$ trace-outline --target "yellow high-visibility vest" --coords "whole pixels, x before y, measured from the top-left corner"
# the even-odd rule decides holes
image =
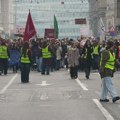
[[[0,46],[0,58],[2,58],[2,46]]]
[[[51,52],[49,52],[48,47],[48,45],[46,48],[42,48],[42,58],[51,58]]]
[[[112,56],[112,53],[109,51],[110,58],[109,59],[105,65],[105,69],[106,68],[113,70],[115,68],[114,64],[115,66],[115,56],[114,52]]]
[[[22,56],[24,55],[22,54],[21,59],[21,63],[31,63],[29,58],[28,55],[28,51],[27,49],[26,56],[27,57]],[[21,54],[22,52],[22,50],[21,48]]]
[[[7,47],[5,46],[0,46],[0,58],[8,58]]]
[[[94,47],[93,48],[93,54],[95,55],[99,55],[98,48],[99,48],[98,45]]]

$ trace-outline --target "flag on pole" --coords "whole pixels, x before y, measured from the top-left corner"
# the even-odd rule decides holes
[[[59,32],[58,24],[55,14],[54,17],[54,37],[57,38],[58,38]]]
[[[36,32],[32,19],[31,14],[29,9],[29,12],[27,20],[25,29],[24,36],[23,40],[25,41],[29,41],[29,39],[35,36],[36,36]]]
[[[102,18],[100,18],[100,27],[102,32],[104,33],[105,31],[105,26],[103,22]]]
[[[103,24],[103,20],[104,19],[100,18],[98,27],[99,31],[98,29],[99,33],[99,37],[102,39],[100,40],[105,39],[105,31],[106,33],[104,22]]]

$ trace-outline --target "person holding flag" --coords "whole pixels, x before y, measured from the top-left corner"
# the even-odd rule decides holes
[[[30,49],[29,48],[29,43],[28,42],[24,42],[23,47],[21,49],[21,60],[20,58],[21,66],[21,82],[24,83],[28,83],[29,81],[29,80],[30,66],[32,62]]]
[[[23,41],[24,41],[23,47],[21,49],[21,60],[20,58],[21,66],[21,82],[24,83],[28,83],[29,81],[30,66],[32,62],[31,56],[31,52],[29,48],[29,41],[32,37],[36,36],[36,32],[32,19],[31,14],[29,9],[29,12],[26,24],[24,35]]]

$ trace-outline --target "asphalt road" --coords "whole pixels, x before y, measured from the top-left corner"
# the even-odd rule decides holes
[[[101,87],[101,80],[99,75],[96,71],[95,73],[92,72],[89,80],[85,79],[85,77],[84,72],[79,72],[79,76],[78,79],[74,80],[70,78],[69,72],[64,69],[59,70],[61,71],[56,71],[49,74],[51,75],[42,75],[39,73],[35,71],[31,71],[30,76],[30,83],[26,84],[21,84],[20,79],[20,73],[14,74],[10,71],[9,72],[7,76],[0,76],[0,120],[120,120],[120,101],[115,102],[117,103],[112,103],[112,99],[110,97],[110,102],[106,103],[101,103],[99,102],[99,98]],[[114,81],[115,87],[117,91],[118,95],[120,95],[120,72],[116,72],[115,74]]]

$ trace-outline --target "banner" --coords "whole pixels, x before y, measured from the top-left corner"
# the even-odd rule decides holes
[[[44,37],[50,38],[54,38],[54,29],[45,29],[45,32]]]
[[[8,62],[8,66],[12,66],[20,63],[20,51],[18,50],[9,50],[10,54],[10,60]]]

